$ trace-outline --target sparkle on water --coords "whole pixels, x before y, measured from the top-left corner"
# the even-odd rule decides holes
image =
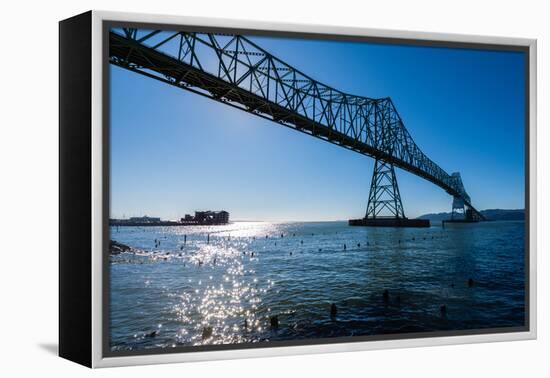
[[[522,326],[524,321],[524,222],[489,222],[422,229],[401,229],[349,227],[346,222],[289,223],[236,222],[223,226],[150,227],[111,227],[111,239],[130,246],[136,250],[110,257],[110,329],[112,350],[122,350],[215,344],[228,344],[363,335]],[[336,304],[337,316],[331,316],[331,303]],[[278,326],[271,326],[273,316],[278,318]]]

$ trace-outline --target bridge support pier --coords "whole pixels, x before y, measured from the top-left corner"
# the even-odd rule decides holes
[[[474,213],[472,209],[467,207],[462,198],[454,196],[453,199],[452,210],[451,215],[451,219],[445,220],[442,221],[444,227],[446,223],[477,223],[480,219]]]
[[[412,219],[406,218],[404,212],[393,164],[380,159],[376,159],[372,178],[367,209],[365,217],[361,219],[355,219],[349,220],[349,226],[390,227],[430,227],[430,220]]]
[[[454,196],[453,199],[451,217],[451,221],[455,221],[459,220],[466,219],[466,211],[464,201],[459,197]]]

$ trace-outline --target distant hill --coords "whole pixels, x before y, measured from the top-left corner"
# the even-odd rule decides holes
[[[480,211],[481,214],[485,216],[489,220],[524,220],[525,216],[525,211],[522,209],[489,209]],[[450,219],[452,213],[448,212],[441,213],[432,213],[423,215],[417,218],[422,219],[428,219],[435,222]]]

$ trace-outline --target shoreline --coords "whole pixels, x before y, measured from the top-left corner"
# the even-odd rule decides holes
[[[264,221],[256,220],[252,221],[244,220],[239,221],[234,221],[227,223],[182,223],[174,221],[165,221],[157,223],[109,223],[109,227],[165,227],[169,226],[174,227],[181,226],[185,227],[190,226],[224,226],[233,225],[239,223],[258,223],[281,224],[322,223],[348,223],[348,220],[317,221],[319,220],[307,221]],[[500,222],[525,222],[525,219],[489,219],[485,221],[471,223],[474,224],[478,224]],[[443,221],[441,220],[431,220],[433,226],[434,224],[440,226]]]
[[[116,227],[120,226],[127,227],[143,227],[166,226],[219,226],[228,225],[232,223],[197,223],[187,222],[165,221],[152,223],[148,222],[141,223],[131,222],[125,222],[109,223],[109,226]]]

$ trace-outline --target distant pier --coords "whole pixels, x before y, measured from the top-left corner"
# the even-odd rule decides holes
[[[112,226],[136,226],[140,227],[155,226],[180,226],[223,225],[229,223],[229,212],[224,210],[218,211],[212,211],[196,211],[194,216],[187,214],[181,219],[176,221],[166,220],[162,220],[157,217],[150,217],[146,215],[141,217],[134,217],[127,219],[110,219],[108,223]]]

